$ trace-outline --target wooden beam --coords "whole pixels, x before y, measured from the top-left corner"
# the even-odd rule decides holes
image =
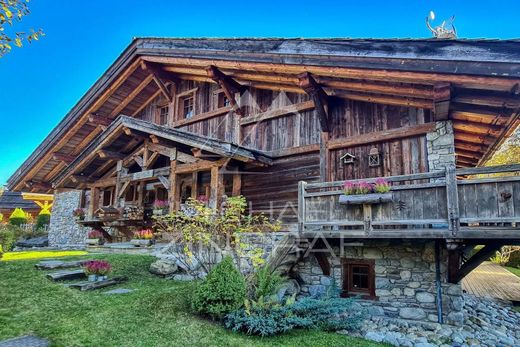
[[[124,159],[125,157],[125,155],[124,154],[108,150],[107,150],[101,149],[103,150],[98,150],[97,153],[100,158],[106,159],[117,160]]]
[[[326,253],[320,252],[312,252],[314,255],[322,271],[325,276],[330,276],[331,274],[331,265],[329,261]]]
[[[170,212],[172,212],[177,211],[178,207],[176,206],[178,205],[176,200],[177,196],[177,161],[175,160],[171,160],[170,167],[170,176],[169,180],[170,184],[170,187],[168,191],[169,206]]]
[[[286,106],[251,116],[245,117],[240,119],[240,125],[246,125],[280,117],[289,115],[314,109],[314,101],[308,101],[300,103]]]
[[[330,132],[330,118],[328,113],[329,105],[328,97],[320,85],[318,84],[310,73],[306,72],[299,76],[299,87],[303,89],[312,99],[314,103],[316,112],[318,116],[322,132]]]
[[[155,76],[154,75],[153,79],[159,88],[164,97],[171,103],[172,101],[172,97],[168,89],[163,83],[160,79]]]
[[[154,100],[160,95],[162,91],[159,88],[135,111],[132,113],[132,117],[135,117]]]
[[[76,157],[72,155],[62,153],[58,152],[54,152],[52,158],[57,161],[60,161],[68,165],[73,161],[74,161]]]
[[[447,120],[449,116],[450,103],[451,95],[451,83],[436,83],[433,87],[433,111],[434,119],[438,121],[441,120]]]
[[[91,183],[95,181],[95,180],[89,177],[80,175],[70,175],[70,179],[75,183],[77,184],[82,183]]]
[[[144,161],[142,157],[138,155],[135,155],[131,158],[142,168],[144,168],[145,164],[144,166]]]
[[[222,107],[215,110],[210,111],[203,113],[198,114],[192,117],[193,118],[188,118],[182,119],[177,121],[172,124],[173,127],[180,127],[210,119],[217,117],[222,116],[230,112],[233,108],[231,107],[225,106],[227,107]]]
[[[111,118],[96,114],[90,114],[88,117],[88,123],[95,126],[101,126],[106,127],[111,124],[112,120]]]
[[[197,199],[198,195],[198,189],[199,185],[198,178],[198,172],[193,172],[192,175],[192,183],[191,198],[193,199]]]
[[[162,175],[157,177],[161,183],[164,187],[166,189],[169,191],[171,188],[171,184],[169,179]]]
[[[30,189],[45,190],[49,190],[53,188],[48,182],[36,181],[31,181],[25,182],[25,186]]]
[[[223,90],[233,109],[238,115],[242,115],[242,112],[235,98],[235,93],[240,93],[245,88],[241,85],[232,78],[226,75],[219,70],[215,66],[211,65],[206,68],[208,77],[215,81]]]
[[[238,173],[234,173],[232,179],[232,196],[236,196],[241,195],[241,193],[242,179],[241,181],[242,176],[241,174],[237,172]]]
[[[111,113],[111,116],[114,117],[116,116],[127,107],[128,104],[133,101],[138,94],[153,80],[153,75],[150,74],[131,92],[127,95]]]
[[[454,277],[455,278],[451,278],[451,283],[458,283],[467,275],[484,261],[488,260],[492,256],[506,243],[500,242],[492,242],[487,244],[464,263]]]
[[[215,166],[211,168],[211,180],[210,182],[211,190],[209,202],[209,207],[215,209],[219,207],[221,196],[219,196],[220,191],[221,189],[220,187],[223,183],[223,175],[221,174],[218,166]]]
[[[328,142],[327,147],[330,150],[350,147],[354,147],[379,142],[384,142],[396,139],[424,135],[435,130],[435,122],[418,125],[405,127],[375,132],[368,134],[353,136],[348,138],[332,140]]]
[[[199,159],[198,161],[193,163],[187,164],[178,165],[177,169],[177,173],[180,174],[187,173],[191,173],[197,171],[203,171],[213,169],[211,168],[221,166],[230,158],[223,158],[213,162],[212,161],[202,160]]]

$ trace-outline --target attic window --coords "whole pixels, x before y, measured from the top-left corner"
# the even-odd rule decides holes
[[[168,122],[169,106],[167,105],[163,105],[165,106],[159,106],[157,109],[157,120],[156,122],[160,125],[166,125]]]
[[[184,118],[188,119],[193,117],[194,113],[194,95],[192,94],[181,98],[180,103],[181,110],[181,114]]]
[[[217,96],[218,98],[218,108],[227,107],[231,106],[230,105],[230,102],[225,93],[223,92],[219,92]]]

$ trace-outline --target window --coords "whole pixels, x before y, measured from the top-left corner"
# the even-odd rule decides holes
[[[157,108],[157,114],[156,123],[158,123],[160,125],[166,125],[168,122],[169,107],[168,105],[164,105]]]
[[[192,118],[194,114],[194,95],[190,95],[183,98],[181,98],[181,115],[185,118]]]
[[[125,202],[136,202],[138,197],[138,184],[133,183],[135,184],[130,184],[127,189],[125,195]]]
[[[375,283],[374,260],[342,259],[343,279],[343,284],[342,286],[343,296],[360,295],[366,299],[375,299]]]
[[[114,189],[115,188],[111,187],[104,190],[102,196],[102,206],[108,206],[112,205]]]
[[[227,97],[224,92],[219,92],[218,95],[218,108],[226,107],[230,106],[230,102],[228,98]]]

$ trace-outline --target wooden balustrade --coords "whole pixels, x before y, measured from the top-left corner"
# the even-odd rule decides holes
[[[502,166],[461,169],[449,168],[443,171],[397,176],[385,177],[391,184],[392,201],[360,204],[341,204],[338,197],[343,194],[343,181],[313,183],[299,182],[299,231],[304,236],[323,235],[328,237],[377,238],[461,238],[484,239],[496,238],[507,239],[520,239],[520,165],[506,165]],[[352,180],[351,182],[367,181],[372,183],[376,178],[362,180]],[[512,176],[499,176],[495,174],[512,173]]]

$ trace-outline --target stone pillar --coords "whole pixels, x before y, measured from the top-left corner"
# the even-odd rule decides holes
[[[72,214],[74,209],[80,207],[81,197],[82,192],[79,190],[60,190],[62,189],[54,191],[54,201],[53,210],[51,216],[49,231],[49,246],[61,248],[85,248],[85,243],[87,230],[88,229],[77,224]]]
[[[444,170],[444,168],[451,165],[455,166],[455,155],[454,136],[452,122],[450,121],[440,121],[436,123],[436,131],[426,134],[429,171],[435,171]]]

